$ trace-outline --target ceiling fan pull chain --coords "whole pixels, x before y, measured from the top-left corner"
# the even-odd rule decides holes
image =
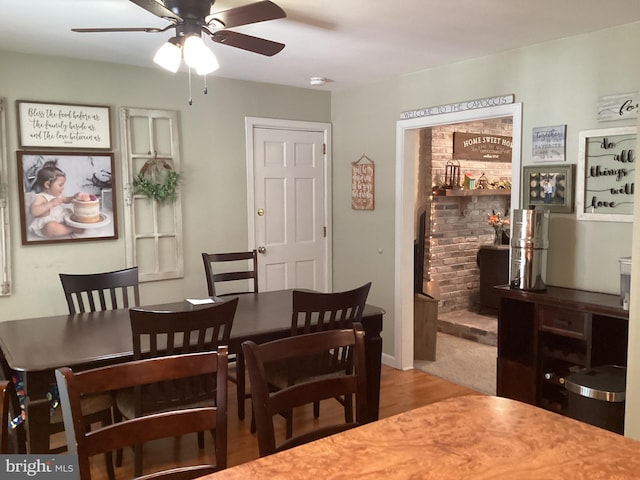
[[[191,71],[191,67],[188,68],[188,73],[189,91],[189,98],[188,103],[191,107],[192,103],[192,90]]]
[[[204,79],[204,93],[205,95],[208,94],[207,81],[207,74],[205,74],[203,75]]]

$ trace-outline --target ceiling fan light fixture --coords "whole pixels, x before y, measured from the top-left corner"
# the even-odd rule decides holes
[[[219,64],[213,52],[205,45],[203,39],[198,35],[190,35],[185,38],[183,46],[183,57],[186,64],[190,67],[195,69],[197,74],[202,75],[210,73],[218,69],[219,68]]]
[[[176,37],[174,37],[161,46],[156,53],[153,60],[157,64],[173,73],[176,73],[180,65],[182,55],[182,51]]]

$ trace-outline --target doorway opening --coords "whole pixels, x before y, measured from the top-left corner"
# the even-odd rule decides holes
[[[428,293],[439,300],[438,310],[440,314],[467,310],[480,313],[483,309],[494,309],[480,294],[479,253],[489,247],[494,248],[498,234],[488,219],[504,221],[508,218],[510,206],[512,163],[511,155],[498,156],[480,152],[474,155],[454,152],[454,140],[462,136],[491,141],[509,141],[512,137],[512,117],[508,116],[471,122],[442,125],[421,129],[419,133],[419,157],[417,162],[416,201],[414,206],[418,222],[424,222],[424,237],[417,228],[416,249],[424,249],[415,253],[415,261],[423,263],[416,266],[417,277],[422,272],[421,278],[416,279],[416,293]],[[447,189],[447,172],[454,163],[460,174],[460,184]],[[499,236],[500,244],[509,242],[505,233]],[[498,247],[508,256],[508,245]]]
[[[521,104],[510,104],[493,107],[398,121],[397,126],[396,146],[396,230],[394,312],[395,323],[394,334],[394,357],[384,359],[398,368],[407,369],[413,368],[413,331],[414,314],[413,310],[414,290],[414,244],[418,213],[414,207],[418,201],[418,192],[420,148],[420,134],[425,129],[441,126],[503,118],[511,118],[512,130],[511,192],[509,199],[511,208],[519,208],[521,133]]]

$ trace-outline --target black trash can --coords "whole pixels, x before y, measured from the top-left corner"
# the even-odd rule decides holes
[[[624,417],[626,390],[626,368],[608,365],[585,369],[568,375],[565,380],[565,387],[568,392],[568,399],[567,416],[620,434],[624,434]]]

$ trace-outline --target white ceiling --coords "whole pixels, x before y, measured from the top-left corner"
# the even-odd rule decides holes
[[[309,87],[309,77],[322,76],[331,80],[322,89],[340,90],[402,74],[618,25],[640,21],[640,0],[274,0],[287,12],[288,18],[240,27],[235,30],[287,44],[283,51],[270,58],[207,41],[222,64],[216,76],[304,87]],[[160,68],[151,62],[154,53],[173,33],[73,33],[70,28],[101,27],[162,27],[167,23],[127,0],[2,0],[0,20],[0,49]],[[217,0],[214,10],[222,10],[252,2],[250,0]]]

